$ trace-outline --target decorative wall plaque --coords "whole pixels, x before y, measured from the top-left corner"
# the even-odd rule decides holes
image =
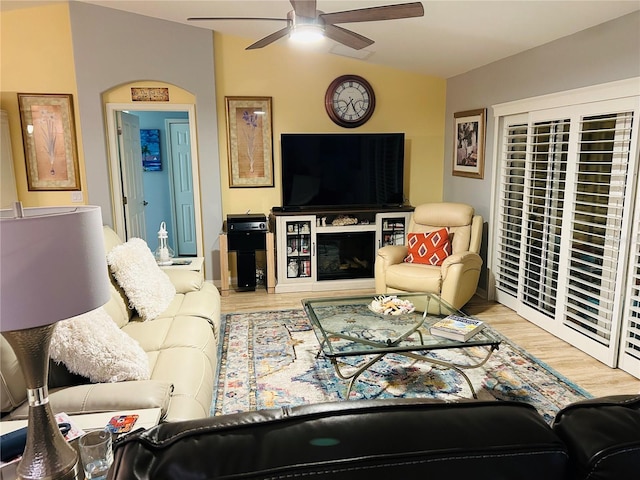
[[[162,102],[169,102],[169,89],[166,87],[131,87],[131,93],[132,101],[139,101]]]

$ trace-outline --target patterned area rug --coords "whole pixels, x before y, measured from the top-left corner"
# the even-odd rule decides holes
[[[301,309],[226,315],[223,319],[224,338],[222,342],[217,385],[210,415],[216,415],[304,404],[344,400],[348,382],[339,378],[330,362],[321,356],[317,358],[319,345],[305,312]],[[483,367],[465,370],[480,399],[513,400],[532,404],[549,423],[558,410],[569,403],[591,397],[588,393],[493,330],[502,341],[500,347]],[[349,400],[402,397],[438,398],[450,401],[471,397],[470,389],[462,377],[454,371],[440,368],[391,353],[360,376],[354,386]],[[476,363],[485,356],[483,348],[475,347],[463,350],[437,350],[426,354],[434,358]],[[361,363],[363,358],[353,357],[348,360],[351,364]]]

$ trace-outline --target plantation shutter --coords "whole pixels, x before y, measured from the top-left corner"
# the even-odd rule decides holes
[[[527,123],[528,116],[514,116],[505,122],[502,151],[500,212],[498,220],[496,267],[496,287],[508,295],[500,300],[517,311],[520,305],[530,308],[539,321],[544,317],[555,318],[560,260],[563,209],[564,205],[569,138],[570,120],[566,118]]]
[[[581,119],[578,146],[577,168],[574,174],[575,190],[572,207],[571,240],[564,322],[582,334],[606,346],[610,346],[617,327],[622,296],[616,294],[616,286],[624,282],[624,269],[618,268],[626,259],[620,249],[623,229],[626,184],[628,176],[632,112],[624,112],[604,115],[586,116]]]
[[[629,278],[626,311],[624,314],[624,321],[623,326],[619,367],[639,377],[640,369],[640,208],[636,208],[634,227],[634,232],[631,241],[631,254],[628,277]],[[638,192],[636,200],[640,202],[640,192]]]
[[[634,205],[634,175],[637,161],[636,142],[632,141],[636,109],[619,110],[626,103],[617,101],[543,110],[530,113],[502,117],[499,122],[499,183],[496,208],[496,238],[494,256],[497,300],[516,310],[519,314],[611,366],[617,365],[620,327],[623,322],[624,290],[620,287],[626,283],[627,245]],[[629,322],[627,329],[636,329],[633,334],[628,332],[629,344],[637,359],[640,355],[640,313],[636,312],[637,322]],[[637,301],[633,308],[640,309]]]
[[[556,311],[556,299],[558,295],[558,276],[560,256],[560,247],[565,189],[570,120],[564,119],[533,123],[530,140],[531,154],[529,163],[524,217],[527,221],[524,250],[524,278],[522,296],[523,303],[540,312],[553,317]]]
[[[526,155],[528,131],[528,125],[522,122],[521,118],[516,117],[511,119],[511,123],[507,122],[504,128],[502,149],[503,155],[500,168],[500,175],[501,193],[499,203],[499,214],[496,219],[497,226],[496,282],[496,288],[509,296],[505,298],[508,304],[510,299],[517,299],[520,277],[520,260],[522,244],[522,223],[525,192],[525,176],[527,160]],[[516,304],[510,304],[512,308],[516,309]]]

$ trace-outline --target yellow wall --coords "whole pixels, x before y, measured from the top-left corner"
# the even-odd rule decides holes
[[[446,83],[444,79],[391,69],[336,55],[322,55],[289,47],[281,41],[259,50],[246,51],[245,47],[252,42],[246,39],[215,33],[214,38],[217,104],[218,108],[223,213],[242,213],[247,211],[268,213],[271,207],[281,205],[279,137],[281,133],[312,132],[404,132],[406,137],[405,193],[412,205],[442,200]],[[225,96],[267,96],[272,98],[275,188],[229,188],[229,177],[225,112]],[[324,98],[326,90],[333,79],[347,73],[360,75],[370,82],[376,95],[376,109],[371,119],[362,127],[355,129],[341,128],[332,122],[325,111]]]
[[[8,113],[18,197],[25,206],[62,205],[71,204],[71,191],[28,191],[25,161],[17,97],[17,93],[61,93],[73,95],[76,136],[82,189],[86,184],[86,179],[81,130],[78,115],[76,80],[68,6],[64,2],[33,8],[27,8],[0,12],[0,36],[1,52],[0,83],[0,107]]]
[[[444,79],[400,71],[344,57],[306,52],[288,46],[284,40],[260,50],[246,51],[249,40],[215,33],[214,39],[216,78],[216,96],[218,108],[223,214],[250,211],[268,213],[271,207],[281,204],[280,179],[280,134],[286,132],[350,132],[332,123],[324,110],[324,96],[329,83],[339,75],[351,73],[363,76],[372,84],[376,94],[376,110],[369,122],[354,131],[363,132],[404,132],[406,136],[406,169],[405,190],[410,204],[441,200],[443,191],[445,95],[446,83]],[[86,186],[85,166],[81,127],[79,121],[74,59],[68,7],[65,2],[37,7],[6,11],[0,14],[2,57],[0,76],[0,105],[9,115],[18,196],[25,206],[71,204],[71,192],[28,192],[24,154],[16,93],[69,93],[73,95],[77,144],[82,189]],[[269,96],[273,98],[274,188],[229,188],[225,109],[225,96]],[[121,101],[110,97],[108,101]]]

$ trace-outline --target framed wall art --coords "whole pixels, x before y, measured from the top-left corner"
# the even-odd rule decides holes
[[[162,167],[160,149],[160,129],[140,129],[140,136],[143,170],[146,171],[161,171]]]
[[[225,97],[226,105],[226,112],[230,187],[274,187],[273,168],[273,158],[271,97]]]
[[[169,102],[169,88],[163,87],[131,87],[131,98],[133,102],[140,101],[163,102]]]
[[[28,190],[81,190],[80,183],[72,94],[18,94],[18,98],[25,155],[28,184]]]
[[[486,113],[486,109],[478,109],[469,111],[459,112],[454,114],[454,142],[453,175],[458,176],[482,179],[484,175],[485,131]]]

